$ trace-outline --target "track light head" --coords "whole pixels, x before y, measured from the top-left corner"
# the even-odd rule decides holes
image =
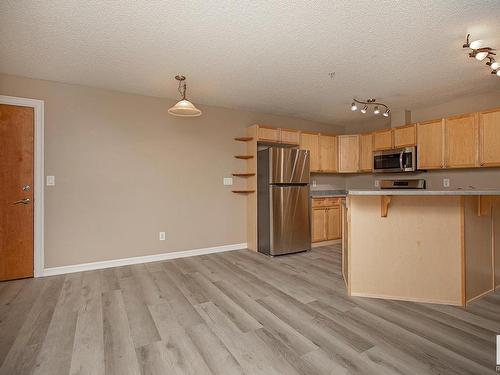
[[[364,106],[361,110],[360,109],[361,113],[365,114],[366,113],[368,108],[367,105],[364,105]]]
[[[390,111],[388,108],[383,114],[384,117],[388,117],[390,113]]]
[[[355,111],[357,110],[357,106],[355,102],[352,102],[351,107],[351,111]]]
[[[480,51],[482,52],[476,52],[474,55],[474,56],[477,60],[482,61],[488,56],[489,52],[485,51]]]
[[[378,106],[375,106],[373,114],[374,113],[376,115],[378,115],[380,112],[380,110]]]
[[[500,63],[493,60],[494,61],[489,63],[491,64],[489,64],[491,69],[494,70],[496,70],[500,68]]]

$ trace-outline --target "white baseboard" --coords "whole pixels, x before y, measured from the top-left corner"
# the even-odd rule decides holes
[[[112,260],[64,266],[48,268],[45,268],[41,276],[50,276],[78,272],[116,267],[128,265],[153,262],[186,257],[216,253],[235,250],[246,249],[247,247],[247,243],[242,243],[238,244],[226,245],[215,247],[205,248],[181,251],[157,254],[153,255],[134,257]]]

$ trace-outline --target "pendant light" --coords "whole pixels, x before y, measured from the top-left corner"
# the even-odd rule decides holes
[[[168,110],[171,115],[181,117],[197,117],[202,114],[201,110],[195,107],[191,102],[186,99],[186,90],[187,86],[185,82],[186,76],[178,75],[174,77],[179,82],[178,86],[178,90],[182,97],[181,100]]]

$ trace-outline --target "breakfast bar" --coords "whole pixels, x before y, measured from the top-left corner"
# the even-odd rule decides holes
[[[500,190],[349,190],[346,203],[348,236],[345,242],[343,257],[343,268],[349,294],[353,296],[369,297],[435,303],[464,306],[468,303],[494,290],[500,285],[499,277],[495,279],[494,275],[500,275]]]

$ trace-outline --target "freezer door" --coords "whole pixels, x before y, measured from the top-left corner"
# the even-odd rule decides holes
[[[270,255],[278,255],[292,253],[311,249],[311,234],[309,202],[309,186],[270,186],[270,206],[271,210],[270,221]]]
[[[269,149],[270,156],[269,160],[270,166],[270,184],[309,183],[309,175],[310,169],[309,164],[310,157],[309,150],[304,150],[285,148],[280,148],[274,147]]]

